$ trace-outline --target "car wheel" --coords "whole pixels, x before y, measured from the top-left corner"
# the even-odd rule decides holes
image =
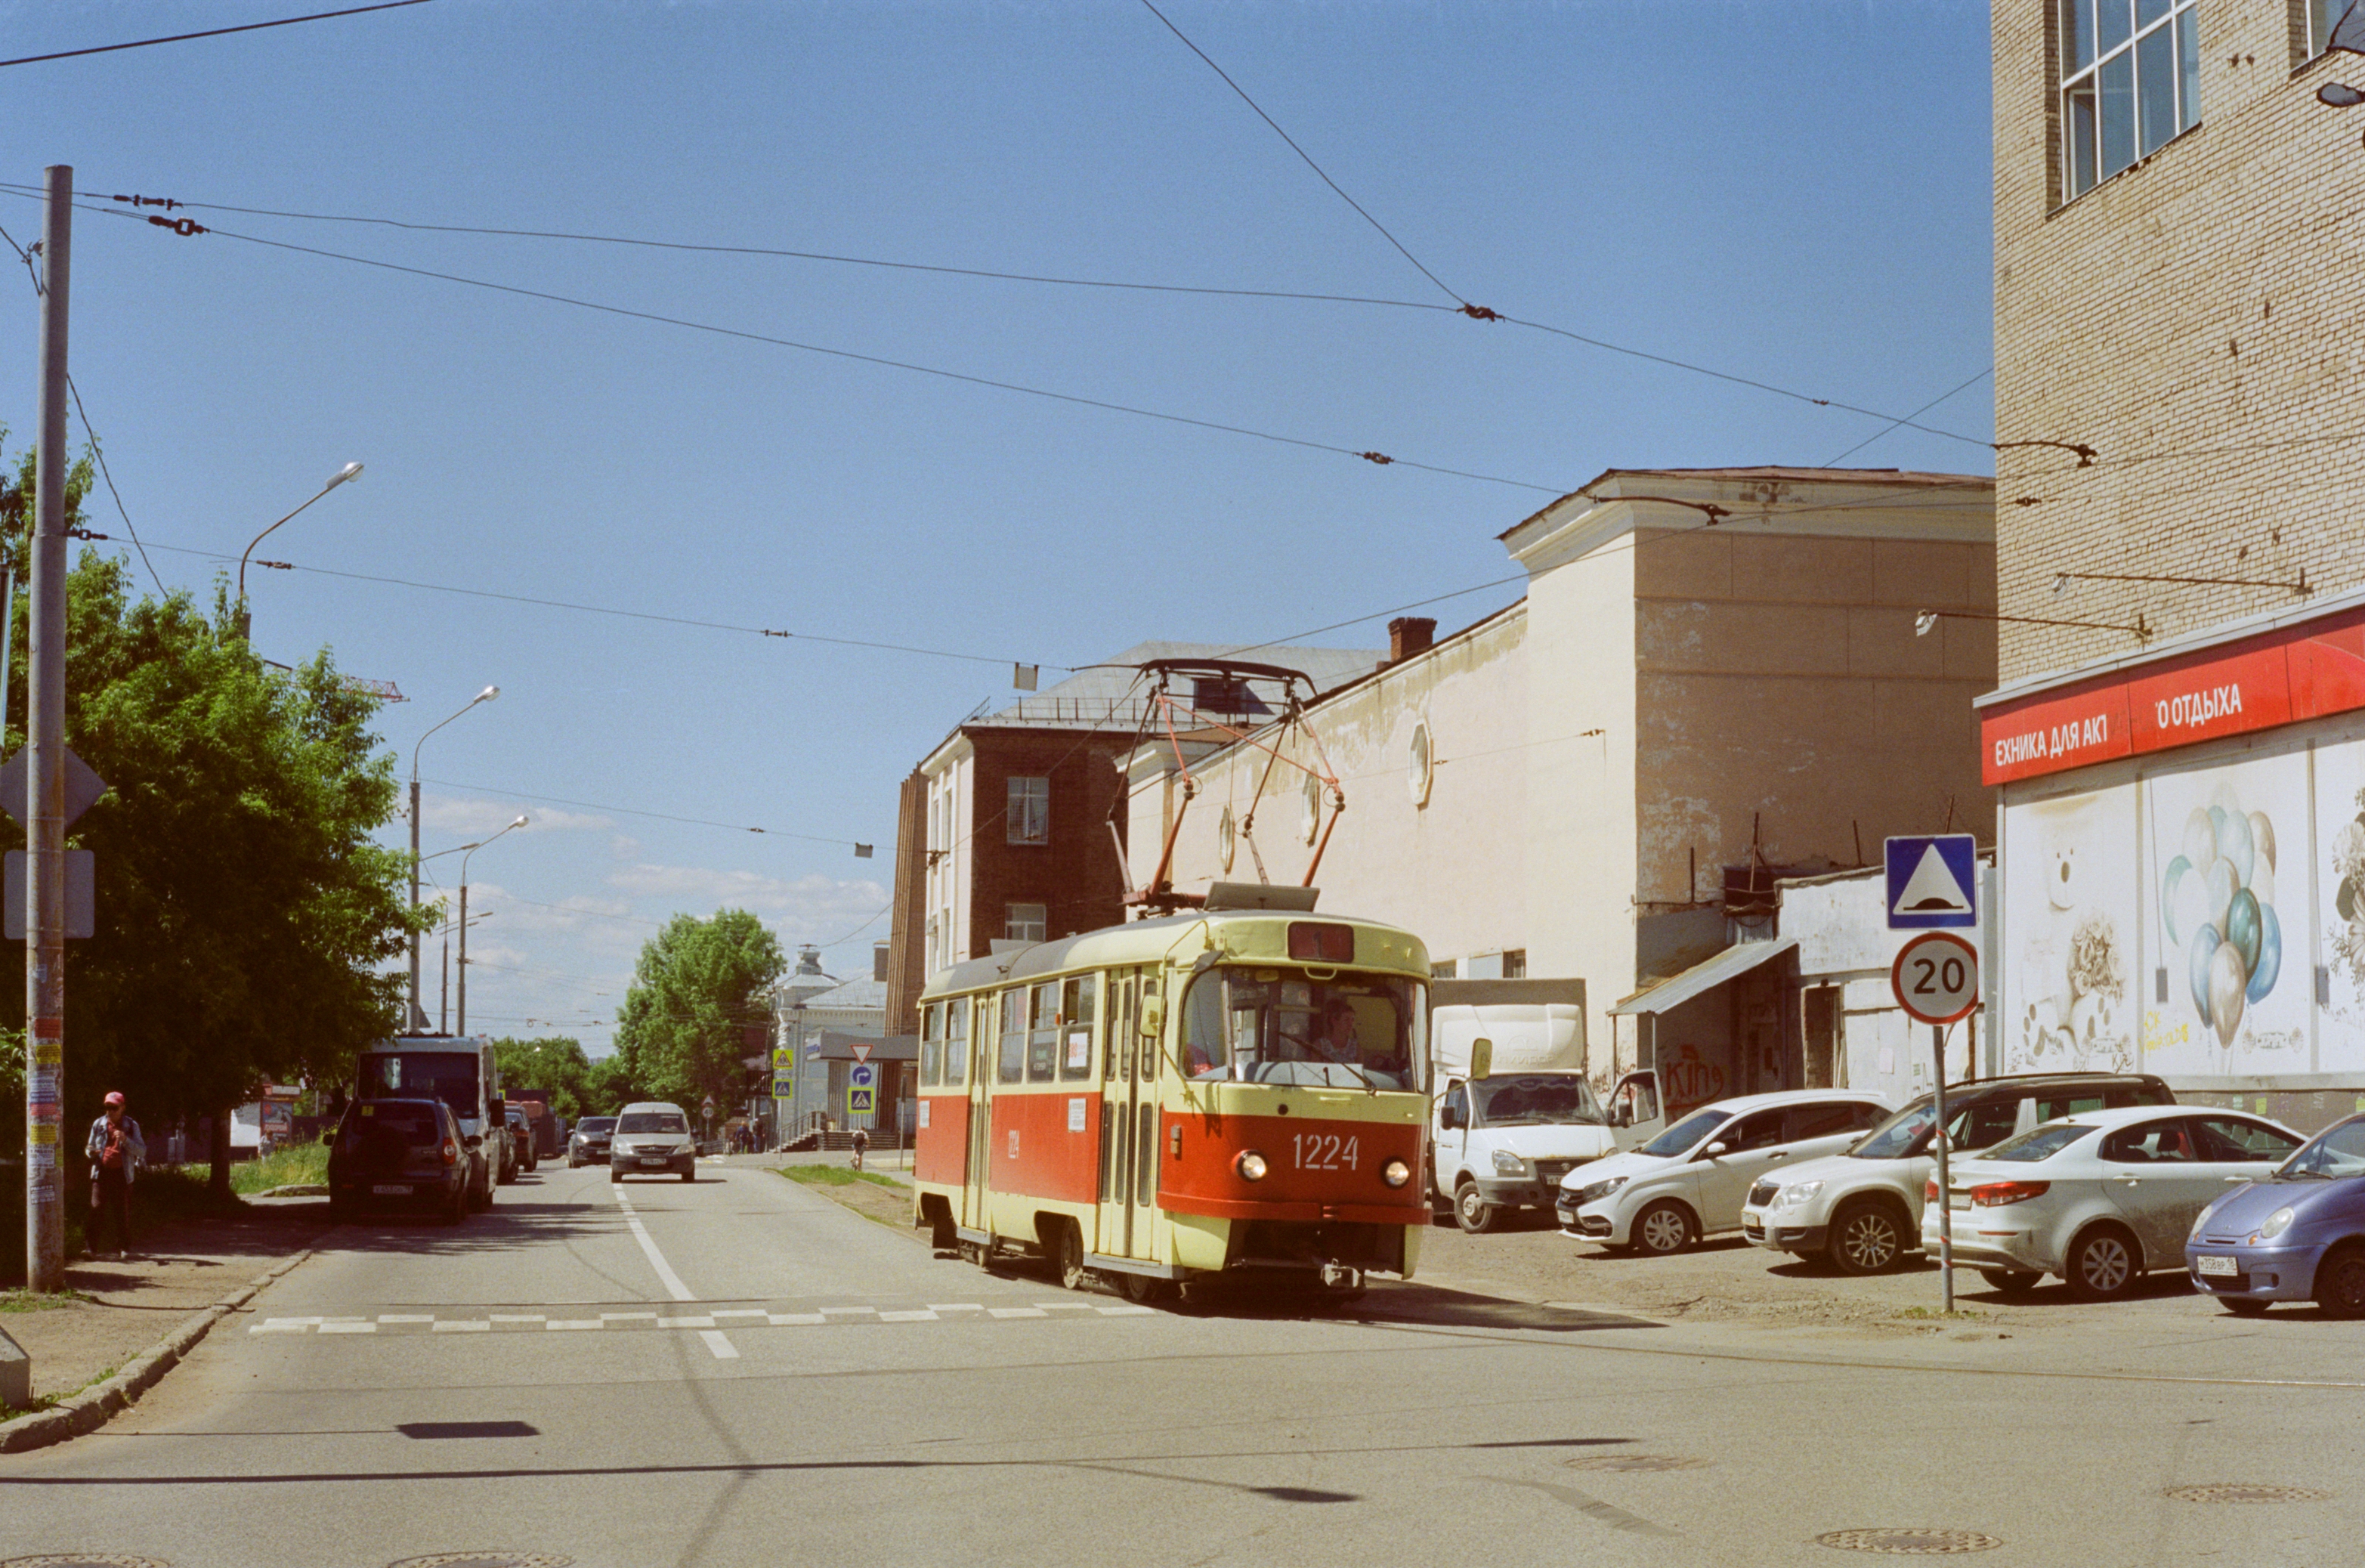
[[[2035,1271],[1990,1268],[1978,1270],[1980,1277],[1990,1287],[2008,1296],[2023,1296],[2033,1291],[2041,1281],[2042,1275]]]
[[[1633,1249],[1644,1254],[1664,1256],[1686,1249],[1698,1238],[1698,1229],[1689,1210],[1683,1204],[1664,1199],[1645,1208],[1634,1218],[1631,1232]]]
[[[1833,1222],[1828,1250],[1830,1260],[1844,1275],[1861,1276],[1882,1272],[1894,1267],[1905,1250],[1905,1229],[1895,1211],[1888,1204],[1876,1200],[1860,1200],[1842,1207]]]
[[[610,1171],[610,1177],[611,1184],[621,1184],[623,1179],[622,1169],[611,1165]]]
[[[679,1172],[681,1180],[686,1182],[693,1182],[697,1180],[694,1164],[689,1164],[683,1167]]]
[[[2141,1257],[2132,1236],[2116,1226],[2107,1225],[2091,1227],[2073,1243],[2067,1262],[2065,1277],[2071,1297],[2083,1303],[2122,1299],[2132,1292],[2141,1273]]]
[[[2351,1240],[2333,1249],[2323,1260],[2316,1273],[2315,1299],[2326,1316],[2342,1319],[2365,1318],[2365,1246]]]
[[[1176,1282],[1127,1272],[1119,1276],[1121,1288],[1126,1298],[1134,1303],[1145,1305],[1171,1302],[1180,1294]]]
[[[1474,1235],[1489,1233],[1499,1226],[1502,1211],[1484,1201],[1474,1182],[1466,1180],[1456,1191],[1453,1210],[1454,1220],[1463,1232]]]
[[[2225,1310],[2238,1316],[2255,1316],[2262,1315],[2268,1310],[2270,1304],[2263,1300],[2241,1297],[2218,1297],[2219,1303]]]

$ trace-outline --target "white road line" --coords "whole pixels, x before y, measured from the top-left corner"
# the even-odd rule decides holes
[[[762,1309],[725,1309],[713,1312],[712,1316],[717,1319],[738,1318],[760,1320],[767,1316],[767,1313]]]
[[[600,1319],[577,1319],[574,1320],[550,1319],[544,1322],[545,1331],[595,1330],[602,1328],[604,1325]]]
[[[546,1320],[546,1315],[540,1314],[510,1315],[493,1314],[490,1320],[495,1323],[539,1323]]]
[[[648,1320],[654,1322],[657,1315],[653,1312],[604,1312],[600,1315],[603,1321]]]
[[[633,1206],[631,1199],[621,1183],[611,1182],[610,1189],[634,1236],[661,1282],[677,1302],[690,1302],[698,1299],[665,1259]],[[738,1359],[738,1353],[723,1333],[713,1328],[712,1317],[707,1317],[701,1338],[716,1359]],[[690,1320],[681,1319],[671,1326],[689,1327]],[[659,1327],[668,1327],[668,1320],[659,1318]]]
[[[1037,1307],[998,1307],[989,1309],[991,1316],[1000,1319],[1027,1317],[1041,1318],[1050,1316],[1044,1310]]]
[[[827,1320],[821,1313],[807,1314],[766,1314],[768,1323],[775,1327],[825,1324]]]
[[[938,1315],[932,1311],[917,1310],[913,1311],[882,1311],[878,1315],[880,1322],[901,1322],[940,1321]]]
[[[319,1327],[318,1332],[321,1334],[375,1334],[379,1326],[374,1322],[325,1322]]]
[[[375,1321],[381,1324],[412,1324],[432,1323],[436,1320],[432,1314],[426,1315],[380,1315]]]
[[[659,1316],[656,1322],[660,1328],[688,1328],[712,1329],[716,1324],[712,1316],[700,1315],[678,1316]]]
[[[455,1332],[489,1332],[491,1327],[488,1320],[439,1320],[432,1325],[432,1332],[440,1333]]]
[[[825,1316],[846,1315],[875,1315],[879,1309],[869,1306],[830,1306],[820,1308],[821,1313]]]
[[[982,1304],[927,1304],[930,1311],[941,1313],[967,1311],[971,1312],[981,1312],[984,1310]]]

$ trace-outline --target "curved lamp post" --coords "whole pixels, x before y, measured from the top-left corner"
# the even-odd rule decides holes
[[[252,541],[241,556],[238,581],[238,597],[241,637],[244,639],[249,635],[251,618],[247,605],[244,584],[246,566],[253,549],[268,535],[342,484],[359,477],[364,465],[358,462],[350,462],[327,482],[321,489],[301,505],[265,529]]]
[[[488,846],[507,833],[528,824],[528,816],[521,814],[510,823],[478,844],[471,846],[463,856],[459,891],[458,933],[459,939],[456,1033],[465,1036],[465,1024],[468,909],[467,863],[475,851]]]
[[[420,827],[420,792],[417,754],[427,737],[480,704],[500,696],[499,686],[488,686],[464,707],[425,732],[414,745],[409,793],[411,863],[409,884],[410,905],[415,913],[419,906]],[[428,1022],[420,1003],[420,936],[414,924],[409,942],[409,1027],[413,1033],[423,1032]]]

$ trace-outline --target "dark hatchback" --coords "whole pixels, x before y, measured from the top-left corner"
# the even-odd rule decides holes
[[[372,1211],[394,1211],[431,1215],[448,1225],[458,1225],[466,1217],[469,1167],[457,1118],[442,1101],[374,1098],[350,1103],[338,1127],[322,1137],[330,1148],[329,1182],[332,1222],[344,1224]]]
[[[579,1121],[568,1143],[566,1158],[570,1169],[588,1163],[605,1163],[609,1160],[613,1132],[618,1118],[611,1116],[587,1116]]]

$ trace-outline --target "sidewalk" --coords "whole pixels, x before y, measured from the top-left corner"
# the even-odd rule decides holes
[[[286,1257],[312,1244],[327,1228],[324,1208],[317,1204],[282,1206],[264,1201],[239,1215],[162,1226],[137,1238],[138,1256],[127,1263],[111,1259],[76,1260],[64,1271],[67,1287],[92,1299],[29,1311],[0,1311],[0,1326],[31,1358],[35,1399],[72,1394],[145,1352],[189,1315],[206,1308]]]

